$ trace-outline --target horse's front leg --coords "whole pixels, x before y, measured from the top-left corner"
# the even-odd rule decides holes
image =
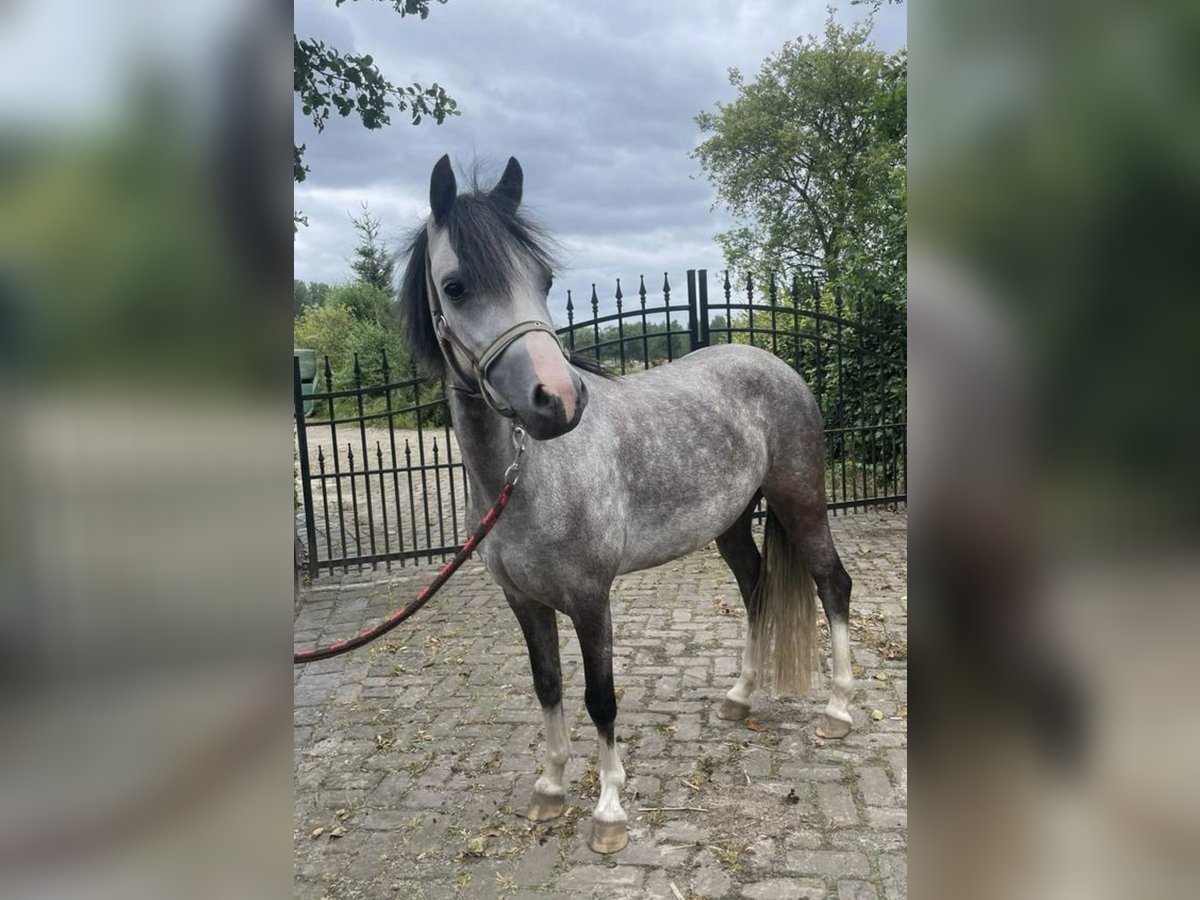
[[[625,783],[625,774],[615,741],[615,721],[617,710],[612,671],[612,631],[608,595],[606,591],[594,598],[577,604],[572,617],[578,636],[585,669],[585,703],[597,730],[601,793],[593,814],[593,829],[588,844],[596,853],[611,853],[621,850],[628,844],[627,815],[620,802],[620,792]]]
[[[527,644],[535,689],[543,711],[546,743],[543,771],[535,783],[530,803],[526,815],[531,821],[545,821],[560,816],[564,808],[565,791],[563,776],[569,752],[569,742],[561,702],[561,674],[556,613],[551,607],[505,592],[506,597],[520,624]]]

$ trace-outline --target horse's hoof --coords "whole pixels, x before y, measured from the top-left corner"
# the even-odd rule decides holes
[[[725,720],[740,721],[745,719],[749,714],[750,710],[750,706],[737,701],[732,700],[727,697],[723,701],[717,713],[718,718]]]
[[[588,845],[592,851],[601,854],[608,854],[615,853],[625,848],[629,842],[626,822],[617,822],[609,823],[594,821]]]
[[[821,723],[816,727],[816,734],[823,739],[840,739],[846,737],[849,733],[851,729],[851,723],[834,718],[827,714],[823,714]]]
[[[565,796],[548,795],[534,790],[526,814],[526,818],[534,822],[542,822],[557,818],[563,814]]]

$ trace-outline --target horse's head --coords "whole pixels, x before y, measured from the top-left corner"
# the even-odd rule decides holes
[[[562,435],[577,426],[587,402],[586,387],[569,362],[553,330],[546,300],[552,282],[553,260],[546,237],[519,212],[524,177],[518,161],[511,157],[500,181],[489,191],[478,190],[460,195],[448,156],[443,156],[433,168],[430,189],[431,216],[412,240],[400,298],[416,360],[429,371],[449,379],[456,388],[479,393],[499,413],[515,417],[535,439],[544,440]]]

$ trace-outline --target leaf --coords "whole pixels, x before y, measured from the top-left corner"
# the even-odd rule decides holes
[[[331,839],[339,838],[343,836],[347,833],[347,829],[344,827],[339,825],[331,830],[329,833]]]
[[[319,838],[325,831],[325,827],[321,826],[312,830],[311,835],[313,839]]]
[[[878,721],[883,719],[883,715],[882,711],[878,709],[871,710],[870,718],[873,720]]]
[[[755,732],[764,732],[768,730],[767,728],[759,723],[754,719],[748,717],[745,721],[746,728]]]
[[[469,840],[467,844],[467,849],[470,854],[476,856],[481,856],[485,855],[487,847],[487,841],[485,837],[477,836]]]

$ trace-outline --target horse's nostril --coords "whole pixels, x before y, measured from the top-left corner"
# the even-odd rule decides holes
[[[533,394],[533,402],[535,407],[542,408],[549,406],[551,402],[551,397],[543,385],[539,383],[535,388]]]

